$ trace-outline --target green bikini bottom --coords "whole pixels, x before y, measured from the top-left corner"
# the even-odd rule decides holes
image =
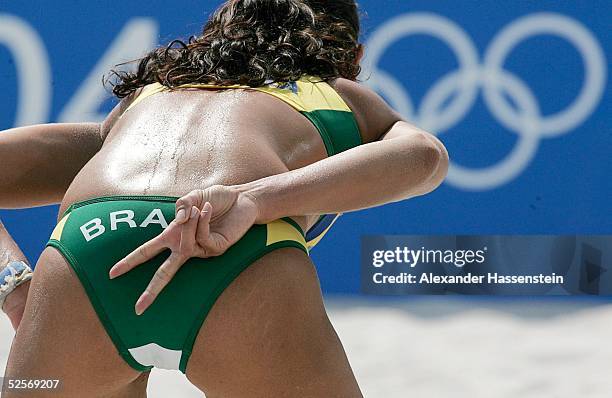
[[[169,255],[167,251],[114,280],[109,279],[109,270],[117,262],[138,247],[161,233],[174,218],[176,197],[125,196],[98,198],[72,205],[55,228],[48,245],[60,251],[78,276],[97,314],[120,354],[130,366],[139,371],[147,371],[153,367],[179,370],[184,373],[197,335],[207,315],[218,297],[249,265],[267,253],[279,248],[294,247],[308,253],[302,229],[292,220],[287,218],[264,225],[255,225],[235,244],[221,256],[207,259],[193,258],[185,263],[147,311],[137,317],[134,306],[140,294],[144,291],[157,269]]]

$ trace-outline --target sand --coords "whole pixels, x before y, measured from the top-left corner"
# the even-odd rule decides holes
[[[457,397],[586,398],[609,397],[612,390],[612,306],[601,301],[539,300],[490,300],[457,298],[390,300],[333,297],[326,299],[331,319],[343,342],[365,396],[389,398],[411,397],[418,398]],[[193,387],[177,372],[154,370],[149,385],[149,397],[204,397]],[[0,320],[0,368],[4,369],[13,333],[7,319]]]

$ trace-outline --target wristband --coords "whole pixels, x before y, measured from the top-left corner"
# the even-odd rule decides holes
[[[1,309],[7,296],[20,285],[30,280],[33,276],[33,272],[29,265],[22,261],[12,261],[0,273],[0,309]]]

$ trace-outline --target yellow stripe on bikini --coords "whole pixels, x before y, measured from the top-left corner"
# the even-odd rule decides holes
[[[70,215],[71,214],[68,214],[62,218],[59,222],[54,229],[50,238],[50,239],[58,241],[61,241],[61,237],[66,223]]]
[[[266,225],[267,229],[267,234],[266,247],[276,243],[289,240],[297,242],[305,248],[306,248],[306,244],[304,236],[291,224],[283,220],[276,220]]]
[[[271,95],[281,100],[301,112],[311,112],[321,110],[329,110],[351,112],[351,110],[335,90],[327,83],[318,81],[313,77],[304,77],[296,82],[297,89],[294,93],[291,86],[286,87],[282,84],[275,84],[256,88],[242,85],[233,85],[221,86],[213,84],[186,84],[176,87],[179,89],[244,89],[256,91]],[[170,91],[171,89],[158,83],[154,83],[146,86],[139,95],[128,108],[126,112],[145,99],[158,93]]]

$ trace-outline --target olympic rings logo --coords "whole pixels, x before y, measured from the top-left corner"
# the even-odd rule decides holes
[[[510,182],[524,171],[535,156],[541,139],[556,137],[569,133],[587,119],[594,111],[601,99],[606,85],[607,69],[605,57],[600,45],[591,32],[577,21],[561,14],[549,13],[534,13],[518,19],[507,26],[493,39],[481,62],[476,47],[462,28],[447,18],[432,13],[410,13],[392,19],[379,28],[366,43],[367,54],[364,64],[364,76],[369,77],[367,84],[386,98],[396,110],[420,126],[431,131],[444,132],[456,126],[467,114],[474,104],[481,89],[486,106],[498,122],[507,129],[517,134],[519,138],[512,152],[497,164],[474,170],[452,162],[447,181],[454,186],[468,190],[485,190],[494,188]],[[528,38],[543,34],[554,35],[566,40],[577,49],[584,63],[585,75],[583,85],[575,100],[565,109],[553,115],[542,115],[538,101],[529,87],[519,78],[504,68],[505,60],[517,45]],[[424,96],[417,110],[407,91],[399,80],[378,67],[379,61],[391,45],[401,39],[416,34],[426,34],[441,40],[454,52],[459,64],[459,68],[440,78]],[[512,99],[517,109],[508,102],[505,95]]]

